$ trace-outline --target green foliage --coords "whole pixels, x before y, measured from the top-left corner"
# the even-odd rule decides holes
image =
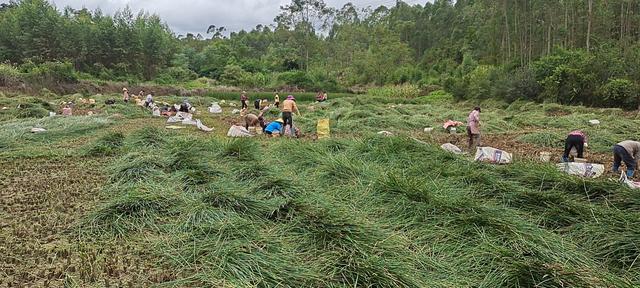
[[[17,81],[20,77],[20,73],[18,69],[10,65],[6,64],[0,64],[0,87],[3,86],[9,86],[12,82]]]
[[[161,71],[155,78],[155,82],[161,84],[167,84],[182,83],[191,81],[197,79],[197,74],[191,70],[180,67],[170,67]]]
[[[96,140],[89,148],[86,154],[90,156],[110,156],[115,154],[119,152],[124,143],[125,138],[123,134],[118,132],[113,132],[105,135]]]
[[[422,91],[417,85],[407,84],[403,84],[405,85],[389,86],[372,88],[368,90],[368,94],[375,97],[399,98],[410,99],[415,98],[422,95]]]
[[[612,79],[598,90],[599,100],[603,106],[612,107],[620,107],[631,110],[637,108],[640,101],[638,94],[639,92],[638,86],[632,81],[625,79]]]
[[[85,9],[75,10],[70,8],[59,11],[46,0],[26,0],[17,2],[15,7],[2,11],[0,18],[0,59],[19,64],[33,62],[38,67],[26,69],[33,81],[73,82],[78,80],[73,71],[73,67],[107,80],[136,78],[140,76],[150,79],[162,68],[166,66],[172,57],[175,40],[167,27],[158,16],[145,13],[134,14],[129,8],[124,8],[111,17],[99,11],[93,12]],[[67,60],[73,64],[59,63]]]
[[[493,66],[483,65],[479,65],[475,69],[465,76],[465,81],[468,82],[466,99],[487,99],[491,97],[492,85],[491,78],[495,72],[495,68]]]
[[[313,86],[312,80],[310,79],[304,71],[290,71],[288,72],[283,72],[278,76],[278,80],[289,86],[293,86],[304,89],[307,88],[312,88]]]
[[[245,71],[238,65],[226,65],[220,79],[223,83],[234,86],[241,86],[244,79],[248,77],[249,74]]]
[[[233,139],[228,141],[224,143],[223,142],[221,155],[227,157],[234,158],[242,161],[246,161],[253,160],[257,157],[256,153],[257,145],[254,141],[245,139]]]

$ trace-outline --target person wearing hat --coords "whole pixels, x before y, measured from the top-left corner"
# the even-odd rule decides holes
[[[274,97],[274,104],[276,108],[279,108],[280,102],[280,98],[277,92]]]
[[[282,118],[280,118],[268,124],[264,130],[265,134],[269,135],[280,134],[283,129],[282,130],[283,125],[283,121],[284,122]]]
[[[290,131],[293,131],[292,113],[295,112],[300,116],[301,116],[295,101],[295,97],[292,95],[288,95],[286,100],[283,103],[282,113],[282,117],[284,121],[284,124],[285,128],[288,124],[290,128]],[[281,134],[285,133],[284,132],[284,128],[282,131],[281,129]]]
[[[240,98],[242,107],[241,108],[241,109],[248,108],[247,102],[248,100],[248,98],[246,94],[246,91],[242,91]]]
[[[480,117],[481,107],[475,107],[468,117],[467,122],[467,131],[469,147],[469,151],[474,152],[479,144],[480,140]]]
[[[126,103],[128,103],[130,98],[129,93],[127,88],[123,88],[123,101]]]

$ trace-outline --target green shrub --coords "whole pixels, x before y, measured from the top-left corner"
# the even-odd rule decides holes
[[[155,82],[161,84],[167,84],[182,83],[194,80],[199,76],[194,72],[188,69],[180,67],[170,67],[161,71],[155,78]]]
[[[304,71],[291,71],[287,72],[284,72],[279,75],[278,79],[286,84],[291,86],[295,86],[299,88],[310,88],[314,85],[312,81]]]
[[[491,97],[492,87],[492,77],[496,70],[494,66],[486,65],[481,65],[476,67],[473,71],[465,76],[465,78],[468,84],[467,91],[465,99],[486,99]]]
[[[249,78],[249,73],[243,70],[243,68],[237,65],[226,65],[220,79],[223,83],[234,86],[241,86],[243,79]]]
[[[638,94],[639,92],[638,86],[630,80],[624,79],[610,79],[608,83],[598,89],[599,100],[603,106],[610,107],[619,107],[629,109],[637,109],[639,102]]]
[[[25,73],[25,77],[30,81],[37,82],[41,82],[47,84],[70,83],[74,83],[78,82],[78,77],[72,63],[68,62],[47,62],[37,65],[29,62],[20,66],[21,70]]]
[[[6,86],[10,85],[11,82],[17,81],[20,77],[20,73],[18,69],[8,64],[0,64],[0,87],[2,86]]]

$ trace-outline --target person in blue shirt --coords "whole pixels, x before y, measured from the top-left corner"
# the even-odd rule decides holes
[[[283,123],[284,121],[280,118],[268,124],[265,129],[264,132],[268,135],[280,134],[281,130],[282,132]]]

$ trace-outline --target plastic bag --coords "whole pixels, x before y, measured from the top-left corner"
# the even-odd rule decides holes
[[[221,106],[217,103],[212,103],[212,104],[209,108],[209,112],[215,114],[219,114],[223,112]]]
[[[234,125],[229,130],[227,134],[228,137],[253,137],[253,136],[245,127]]]
[[[560,163],[556,164],[557,169],[566,173],[570,175],[578,176],[588,178],[597,178],[603,175],[605,169],[604,165],[600,164],[586,163],[569,162],[565,163]]]
[[[318,139],[326,139],[330,138],[330,120],[326,118],[322,119],[319,119],[317,125],[317,135]]]
[[[196,124],[197,128],[205,132],[210,132],[214,130],[213,128],[210,128],[204,125],[200,120],[196,120]]]
[[[622,172],[621,175],[620,182],[628,186],[629,188],[634,189],[640,189],[640,182],[638,182],[630,180],[624,172]]]
[[[474,160],[477,161],[486,162],[496,164],[508,164],[512,162],[512,154],[509,153],[502,150],[490,147],[478,147],[476,153]]]
[[[168,118],[167,123],[176,123],[181,122],[184,124],[191,124],[188,122],[192,121],[192,114],[184,112],[177,112],[176,115]],[[194,125],[196,124],[195,121],[190,125]]]
[[[447,151],[451,152],[455,154],[463,154],[463,152],[460,148],[453,144],[449,143],[446,143],[442,145],[441,144],[441,148]]]

